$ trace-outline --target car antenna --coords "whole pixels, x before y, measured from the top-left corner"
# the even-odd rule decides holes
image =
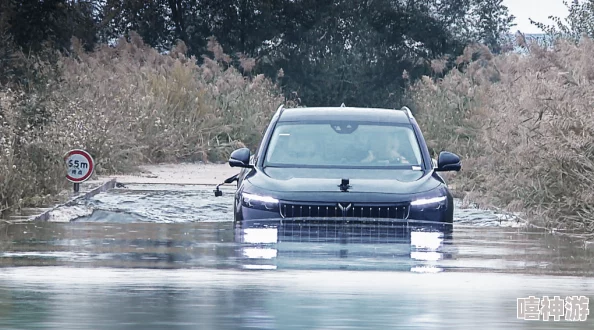
[[[345,103],[343,102],[340,107],[345,107]]]
[[[349,180],[348,178],[344,178],[341,180],[341,184],[337,186],[339,187],[341,191],[346,192],[348,192],[348,189],[353,187],[350,185],[349,184]]]
[[[219,188],[221,185],[225,184],[229,184],[233,182],[238,180],[239,173],[231,177],[227,178],[224,182],[217,185],[214,191],[215,197],[219,197],[222,196],[222,192]]]

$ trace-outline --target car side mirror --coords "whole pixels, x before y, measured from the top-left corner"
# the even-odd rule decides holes
[[[439,155],[437,161],[437,166],[434,171],[442,171],[440,172],[449,171],[460,171],[461,167],[461,161],[459,156],[453,153],[446,151],[442,151]]]
[[[232,167],[236,167],[251,168],[250,161],[250,150],[247,148],[241,148],[232,152],[229,159],[229,165]]]

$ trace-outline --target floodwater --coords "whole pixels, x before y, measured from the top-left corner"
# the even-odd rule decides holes
[[[527,320],[518,318],[517,298],[583,296],[594,299],[594,252],[577,242],[518,227],[515,221],[490,212],[458,208],[453,228],[430,228],[420,223],[363,224],[339,225],[324,224],[234,227],[232,221],[232,190],[226,189],[222,197],[214,198],[211,187],[150,185],[132,185],[100,194],[78,205],[57,210],[50,222],[5,224],[0,230],[0,329],[399,329],[593,329],[594,316],[585,315],[585,321],[570,321],[561,316],[559,321]]]

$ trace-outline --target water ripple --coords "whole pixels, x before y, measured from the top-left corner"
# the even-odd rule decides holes
[[[50,221],[57,222],[67,222],[71,221],[86,222],[135,222],[178,223],[209,221],[231,221],[233,217],[233,198],[234,188],[229,186],[220,188],[225,193],[220,197],[213,197],[213,186],[171,185],[157,185],[139,184],[116,189],[99,194],[88,200],[80,200],[76,205],[68,207],[62,207],[52,211]],[[525,225],[512,216],[493,211],[483,210],[475,208],[462,208],[460,201],[456,199],[454,219],[456,224],[486,227],[521,227]]]

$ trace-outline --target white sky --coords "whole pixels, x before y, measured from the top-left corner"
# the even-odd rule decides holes
[[[567,9],[561,0],[503,0],[504,5],[508,6],[509,13],[515,16],[515,20],[516,26],[512,27],[511,32],[515,32],[519,30],[524,33],[542,33],[542,31],[532,24],[531,24],[529,19],[551,25],[553,22],[547,18],[550,16],[556,16],[565,19],[568,13]],[[568,4],[572,2],[572,0],[568,0]]]

